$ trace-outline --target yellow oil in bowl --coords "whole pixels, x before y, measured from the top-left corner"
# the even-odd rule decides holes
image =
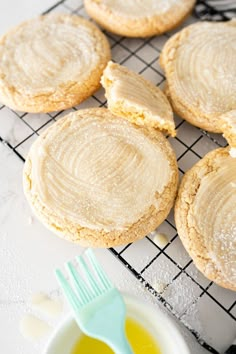
[[[134,354],[161,354],[161,352],[156,341],[144,327],[134,320],[130,318],[126,318],[126,324],[125,328],[127,337],[131,346],[133,350]],[[92,353],[101,354],[114,354],[113,350],[104,343],[96,339],[94,339],[85,335],[81,335],[75,345],[70,354],[94,354]]]

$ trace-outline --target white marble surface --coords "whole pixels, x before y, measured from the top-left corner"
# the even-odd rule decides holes
[[[0,0],[0,36],[4,33],[11,27],[16,25],[22,21],[26,20],[31,17],[39,14],[44,11],[51,6],[57,1],[53,0],[42,0],[38,1],[30,0]]]
[[[22,175],[23,161],[4,144],[0,142],[0,300],[0,352],[4,354],[40,354],[49,338],[48,336],[37,342],[30,342],[23,338],[19,331],[19,323],[25,313],[34,313],[29,304],[29,297],[38,291],[42,291],[56,297],[61,297],[53,272],[55,268],[81,253],[83,249],[60,239],[45,228],[33,215],[25,199],[22,189]],[[141,70],[143,75],[155,83],[161,82],[162,78],[156,58],[158,51],[165,41],[162,36],[158,38],[153,38],[144,50],[143,42],[138,39],[122,39],[122,45],[116,44],[113,49],[113,58],[117,61],[123,61],[125,65],[137,71]],[[11,144],[24,157],[35,138],[34,129],[39,133],[52,123],[49,115],[36,115],[28,114],[21,119],[13,112],[7,108],[2,108],[0,112],[0,136]],[[223,348],[231,341],[236,331],[235,322],[226,316],[208,296],[204,295],[201,299],[196,316],[200,316],[201,330],[207,332],[207,336],[213,345]],[[199,131],[185,123],[178,129],[179,138],[183,143],[175,139],[171,140],[178,157],[183,156],[178,163],[183,172],[193,164],[198,159],[193,152],[195,151],[202,156],[209,150],[217,146],[205,136],[198,142]],[[4,33],[8,28],[45,10],[56,2],[53,0],[9,0],[0,2],[0,34]],[[146,301],[156,301],[140,284],[128,270],[107,250],[95,250],[96,254],[114,283],[121,289],[141,297]],[[189,284],[189,279],[185,275],[181,275],[175,285],[165,294],[170,303],[174,303],[177,311],[185,311],[185,320],[189,323],[197,321],[187,308],[200,294],[200,288],[193,283]],[[134,244],[123,253],[123,257],[139,272],[149,260],[160,251],[145,239]],[[165,251],[167,255],[182,266],[186,265],[189,259],[178,238],[174,238],[175,230],[166,222],[160,227],[160,231],[166,233],[172,242]],[[146,279],[152,283],[158,279],[159,274],[163,274],[163,268],[166,277],[172,279],[178,270],[163,253],[152,265],[148,270],[143,273]],[[208,292],[228,309],[235,299],[235,293],[223,289],[213,285]],[[188,342],[191,349],[191,354],[207,353],[198,344],[192,335],[181,325],[177,323]],[[66,7],[60,6],[55,11],[71,12],[79,8],[78,13],[84,15],[80,0],[66,0]],[[197,272],[192,264],[186,270],[203,288],[207,286],[209,282]],[[79,107],[99,106],[98,100],[104,101],[104,91],[98,91],[96,98],[91,98]],[[60,318],[49,322],[54,328],[68,313],[67,306]],[[184,155],[186,147],[194,143],[197,143]],[[128,49],[137,51],[135,56],[130,56]],[[140,58],[151,64],[147,68]],[[109,41],[114,44],[115,37]],[[235,306],[231,313],[235,315]],[[23,144],[17,145],[26,138]],[[169,220],[174,219],[171,213]],[[221,136],[215,138],[221,141]],[[224,334],[222,328],[227,328]],[[159,70],[160,74],[152,69]],[[196,328],[196,323],[191,324]],[[177,294],[176,299],[173,295]]]

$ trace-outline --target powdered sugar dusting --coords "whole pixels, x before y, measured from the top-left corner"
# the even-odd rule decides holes
[[[152,16],[156,14],[162,13],[162,14],[170,10],[173,5],[174,7],[177,3],[180,6],[184,6],[183,1],[181,0],[160,0],[156,1],[152,0],[133,0],[119,1],[107,0],[103,0],[102,3],[116,13],[120,13],[132,17],[137,17]]]
[[[221,269],[226,277],[231,279],[232,283],[236,284],[236,222],[233,224],[228,224],[226,228],[222,229],[221,232],[215,235],[215,239],[217,240],[217,250],[220,252],[211,252],[211,256],[217,265],[218,265],[220,261],[221,266],[220,270]]]

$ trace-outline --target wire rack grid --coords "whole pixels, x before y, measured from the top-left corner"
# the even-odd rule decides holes
[[[193,333],[203,347],[212,353],[218,353],[226,349],[230,344],[236,330],[236,300],[235,293],[219,287],[202,276],[196,268],[181,244],[174,223],[172,212],[158,229],[158,231],[166,234],[169,240],[168,244],[162,248],[155,244],[153,239],[155,232],[136,242],[122,247],[111,248],[110,250],[153,295],[160,302]],[[77,107],[61,112],[56,112],[45,114],[34,114],[15,112],[0,104],[0,141],[13,151],[23,162],[32,143],[47,127],[48,127],[67,113],[83,108],[106,105],[103,88]],[[167,33],[161,36],[144,39],[133,39],[117,36],[104,31],[110,43],[112,50],[112,59],[117,62],[126,66],[137,72],[158,86],[163,87],[165,80],[165,76],[158,63],[158,59],[163,46],[166,41],[175,31]],[[220,146],[226,146],[226,142],[221,135],[208,133],[190,125],[179,117],[175,117],[178,134],[176,138],[168,138],[176,153],[179,167],[180,177],[194,164],[209,151]],[[81,0],[61,0],[44,13],[54,12],[71,13],[88,18]],[[197,21],[196,14],[204,17],[209,6],[203,1],[199,1],[195,10],[195,15],[189,17],[182,27]],[[223,13],[217,13],[218,19],[226,20],[227,16]]]

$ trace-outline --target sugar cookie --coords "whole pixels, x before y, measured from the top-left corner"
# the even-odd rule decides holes
[[[62,110],[78,104],[99,88],[102,72],[110,57],[110,50],[108,42],[103,33],[92,23],[78,16],[51,14],[33,19],[23,23],[10,31],[0,39],[0,102],[16,110],[30,112],[46,112]]]
[[[167,216],[176,196],[178,173],[175,155],[167,139],[159,132],[151,128],[138,127],[125,120],[114,115],[105,108],[92,108],[85,110],[81,110],[67,115],[46,130],[32,145],[24,167],[24,190],[28,200],[39,219],[50,229],[65,239],[76,242],[84,246],[108,247],[131,242],[141,238],[156,228]]]
[[[175,219],[178,232],[181,239],[186,249],[189,253],[198,269],[209,279],[224,287],[234,290],[236,290],[236,186],[236,159],[232,158],[229,153],[229,148],[220,148],[209,153],[186,173],[181,183],[175,207]]]
[[[111,32],[124,36],[133,37],[145,37],[160,34],[176,27],[190,14],[195,4],[195,0],[147,0],[143,1],[137,0],[128,0],[124,1],[120,0],[85,0],[84,3],[86,10],[91,17],[104,28]]]
[[[125,67],[110,61],[104,71],[101,82],[106,91],[105,95],[108,101],[108,107],[111,112],[141,126],[146,125],[163,130],[172,136],[176,135],[172,109],[166,97],[160,89],[150,82],[146,80],[141,76]]]
[[[167,88],[166,92],[175,111],[183,118],[192,124],[203,129],[213,132],[221,133],[220,115],[236,109],[236,21],[228,21],[230,22],[212,23],[207,22],[197,23],[187,27],[169,39],[165,45],[161,54],[160,63],[166,73],[167,83]]]

